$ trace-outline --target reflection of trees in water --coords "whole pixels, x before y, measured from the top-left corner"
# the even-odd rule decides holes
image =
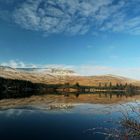
[[[108,97],[108,93],[106,93],[104,94],[106,98]]]
[[[76,98],[78,98],[80,94],[78,93],[75,94]]]
[[[110,100],[113,96],[114,95],[118,98],[127,97],[125,98],[129,97],[132,97],[136,95],[140,95],[140,92],[134,92],[136,93],[131,92],[133,93],[129,92],[124,91],[126,92],[110,92],[112,91],[108,92],[109,91],[105,92],[96,92],[92,94],[96,94],[99,95],[99,98],[103,98],[101,97],[106,98],[110,98]]]
[[[110,92],[110,100],[112,98],[112,94]]]
[[[115,92],[109,91],[111,92],[107,92],[103,91],[105,92],[99,92],[89,93],[91,92],[87,93],[84,93],[76,92],[63,94],[67,96],[74,95],[75,95],[76,99],[77,98],[82,95],[86,95],[84,96],[88,95],[87,96],[91,95],[96,95],[100,98],[106,99],[104,98],[111,99],[115,97],[119,99],[121,99],[125,97],[125,98],[132,97],[136,95],[140,95],[140,93],[137,93],[133,94],[135,93],[121,92]],[[93,97],[91,96],[91,98],[94,98],[94,96]]]
[[[102,94],[100,92],[99,95],[100,99],[102,96]]]

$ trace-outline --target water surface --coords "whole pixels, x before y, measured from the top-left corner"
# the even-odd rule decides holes
[[[117,121],[121,119],[122,115],[119,110],[128,109],[128,104],[132,104],[135,105],[135,100],[139,101],[138,100],[140,96],[139,95],[132,97],[128,97],[112,95],[110,99],[110,94],[95,95],[88,94],[84,95],[79,95],[78,97],[74,95],[70,95],[69,97],[64,97],[64,95],[55,95],[35,96],[25,99],[12,99],[0,101],[1,108],[0,115],[0,135],[2,140],[26,140],[54,140],[58,139],[63,140],[94,140],[92,139],[99,140],[104,140],[105,136],[101,134],[92,134],[95,132],[94,128],[108,128],[110,129],[119,127]],[[51,109],[50,106],[54,106]]]

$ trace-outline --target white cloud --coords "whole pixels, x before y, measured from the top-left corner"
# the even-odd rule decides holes
[[[11,61],[1,63],[0,65],[2,66],[6,66],[14,68],[36,68],[37,66],[38,65],[31,64],[27,64],[21,61],[17,60],[9,60]]]
[[[52,0],[24,0],[26,1],[18,0],[7,0],[3,2],[0,1],[0,18],[5,19],[10,19],[15,23],[19,25],[19,26],[28,30],[40,31],[47,36],[51,34],[57,34],[62,33],[70,35],[77,35],[77,34],[81,35],[85,34],[89,32],[92,34],[96,35],[103,32],[120,32],[138,35],[140,34],[140,27],[139,29],[140,21],[140,15],[139,17],[140,9],[140,2],[137,0],[117,0],[119,1],[113,0]],[[7,8],[2,8],[6,5],[11,8],[10,10]]]
[[[31,30],[42,31],[46,34],[60,33],[64,33],[73,35],[78,34],[83,34],[87,33],[90,29],[90,28],[95,27],[97,23],[101,22],[108,17],[110,12],[106,14],[103,12],[107,9],[108,5],[112,3],[112,0],[99,0],[95,1],[91,0],[82,1],[78,0],[69,0],[71,1],[63,0],[54,0],[56,1],[48,0],[40,0],[36,1],[32,0],[28,0],[19,7],[15,10],[13,15],[15,22],[21,26],[22,27]],[[96,13],[97,11],[98,15],[97,17]],[[103,10],[102,12],[101,10],[102,8]]]
[[[59,68],[63,69],[61,68],[66,69],[72,69],[73,67],[73,65],[68,65],[60,64],[62,65],[58,64],[46,64],[42,65],[38,64],[26,63],[22,61],[16,60],[9,60],[9,61],[1,63],[0,62],[0,66],[6,66],[14,68]]]
[[[3,1],[0,1],[0,18],[4,19],[11,20],[23,28],[30,30],[41,31],[47,36],[51,34],[56,34],[63,33],[71,35],[81,34],[79,35],[85,34],[89,32],[96,34],[96,32],[102,32],[106,31],[115,32],[121,32],[133,34],[138,35],[140,34],[139,23],[140,25],[140,15],[139,17],[140,9],[140,2],[137,0],[117,0],[119,1],[113,0],[68,0],[36,0],[24,0],[26,1],[18,0],[7,0]],[[6,5],[11,8],[2,8]]]

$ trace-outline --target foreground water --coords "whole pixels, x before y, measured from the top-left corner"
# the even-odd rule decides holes
[[[103,128],[112,130],[119,127],[118,121],[123,117],[121,111],[127,109],[130,104],[135,106],[136,102],[135,101],[139,99],[139,96],[130,97],[126,97],[120,96],[122,97],[112,96],[112,97],[104,95],[100,96],[101,95],[92,95],[86,94],[88,95],[80,95],[79,97],[75,97],[72,95],[68,97],[64,97],[63,95],[55,96],[57,95],[48,95],[40,97],[39,96],[35,97],[31,97],[30,99],[18,99],[4,100],[0,102],[1,107],[0,116],[0,136],[2,140],[57,140],[55,139],[64,140],[105,140],[105,135],[97,132],[104,132]]]

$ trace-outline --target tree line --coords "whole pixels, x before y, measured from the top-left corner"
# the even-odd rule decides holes
[[[0,79],[0,99],[7,98],[16,98],[27,97],[33,95],[37,93],[40,93],[46,86],[45,84],[35,83],[33,83],[27,80],[10,79],[1,78]]]
[[[77,82],[78,83],[71,85],[73,84],[68,83],[60,84],[50,84],[34,83],[30,81],[26,80],[11,79],[1,78],[0,79],[0,99],[7,98],[18,98],[27,97],[33,95],[35,95],[47,93],[58,93],[59,89],[61,89],[61,91],[69,93],[70,91],[70,89],[74,89],[78,92],[83,92],[83,94],[86,90],[87,89],[103,90],[110,91],[116,91],[114,90],[131,92],[137,92],[135,91],[140,90],[140,87],[132,85],[133,84],[118,84],[120,83],[115,84],[115,85],[110,82],[111,83],[100,83],[96,86],[87,86],[81,85]]]

